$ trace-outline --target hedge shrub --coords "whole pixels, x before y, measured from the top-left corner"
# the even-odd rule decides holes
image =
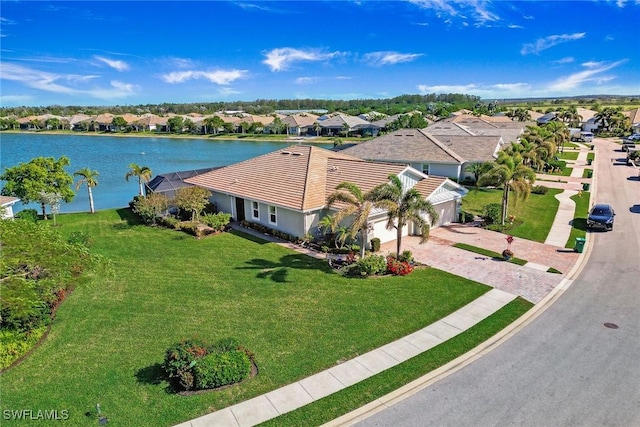
[[[483,211],[483,217],[488,224],[500,223],[501,218],[502,208],[499,203],[491,203],[484,206]]]
[[[381,243],[380,239],[376,237],[375,237],[371,239],[371,248],[372,252],[378,252],[380,251]]]
[[[184,340],[172,346],[166,351],[163,368],[174,388],[181,391],[202,390],[240,382],[249,376],[253,359],[253,353],[241,346],[235,338],[225,338],[213,344],[209,344],[199,339],[192,339]]]
[[[244,352],[235,350],[216,353],[211,353],[199,359],[194,366],[194,373],[196,389],[204,389],[215,388],[239,382],[243,380],[249,376],[251,369],[251,362],[248,356]]]

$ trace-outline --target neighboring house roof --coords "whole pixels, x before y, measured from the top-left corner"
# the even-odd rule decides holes
[[[470,161],[489,161],[495,159],[494,155],[504,143],[500,135],[478,136],[466,134],[440,135],[435,135],[429,132],[430,127],[425,129],[402,129],[342,150],[341,152],[368,160],[411,163],[462,163]]]
[[[380,127],[358,117],[344,114],[337,114],[325,120],[319,122],[320,126],[324,128],[334,128],[343,129],[345,124],[349,125],[349,129],[374,128]]]
[[[313,126],[316,121],[318,120],[318,116],[313,114],[307,113],[302,113],[300,114],[294,114],[287,116],[282,119],[282,123],[283,123],[290,127],[296,127],[303,128]]]
[[[174,191],[179,188],[191,186],[193,185],[185,182],[184,181],[185,179],[200,175],[218,168],[203,168],[203,169],[175,172],[164,174],[160,174],[156,176],[145,185],[153,192],[163,192]]]
[[[530,110],[528,111],[530,118],[531,116],[531,120],[536,121],[541,117],[545,116],[544,115],[544,113],[542,113],[532,110]]]
[[[407,167],[406,165],[368,162],[342,153],[305,145],[295,145],[238,163],[234,164],[185,180],[188,183],[206,188],[216,192],[227,194],[301,211],[319,210],[325,206],[328,195],[332,193],[340,182],[347,181],[355,183],[365,192],[377,185],[386,182],[389,175],[402,173]]]
[[[632,125],[636,125],[636,124],[640,123],[640,108],[637,108],[632,110],[623,112],[623,114],[624,114],[629,117]]]
[[[0,206],[11,206],[21,200],[21,199],[17,197],[7,196],[0,196]]]
[[[342,150],[341,152],[360,158],[368,160],[396,162],[429,162],[452,163],[462,163],[464,159],[439,142],[435,136],[429,134],[423,129],[401,129]]]
[[[536,119],[536,122],[539,124],[545,124],[556,119],[556,113],[554,112],[549,112],[540,117]]]
[[[594,118],[597,113],[597,112],[593,110],[580,107],[579,107],[577,108],[576,109],[577,113],[583,118],[581,120],[583,124],[592,118]]]

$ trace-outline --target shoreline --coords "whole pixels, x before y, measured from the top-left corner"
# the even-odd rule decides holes
[[[212,141],[220,140],[231,141],[239,141],[289,143],[293,142],[298,143],[304,142],[306,144],[333,144],[335,137],[303,137],[282,135],[282,138],[266,137],[243,137],[236,134],[230,135],[201,135],[179,134],[138,133],[104,132],[80,132],[55,130],[28,131],[20,130],[1,130],[0,134],[19,134],[34,135],[38,134],[45,135],[82,136],[93,136],[98,137],[105,136],[110,137],[133,138],[159,138],[182,139],[190,139]],[[340,138],[343,144],[361,142],[370,138]]]

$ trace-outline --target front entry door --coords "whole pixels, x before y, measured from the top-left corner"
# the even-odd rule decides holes
[[[245,208],[244,199],[236,197],[235,199],[236,205],[236,221],[244,221],[245,219]]]

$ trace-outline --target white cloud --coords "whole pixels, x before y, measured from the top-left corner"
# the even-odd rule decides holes
[[[110,87],[100,87],[95,85],[87,88],[86,85],[95,81],[100,77],[93,75],[62,74],[47,72],[19,65],[8,63],[0,63],[0,78],[17,82],[34,89],[55,93],[75,96],[80,95],[87,95],[95,98],[108,99],[114,99],[123,98],[134,94],[137,88],[136,86],[116,81],[111,82]]]
[[[445,19],[445,22],[450,23],[450,17],[454,17],[466,19],[470,16],[475,22],[475,26],[480,26],[489,21],[499,21],[500,17],[496,14],[488,9],[489,2],[482,0],[409,0],[409,2],[425,10],[433,10],[438,17]]]
[[[524,27],[520,25],[515,24],[512,24],[508,25],[508,28],[513,29],[523,29]]]
[[[371,52],[364,55],[364,60],[373,66],[392,65],[399,63],[410,62],[414,60],[423,55],[424,54],[402,53],[390,51],[379,51],[377,52]]]
[[[557,64],[565,64],[572,63],[574,62],[574,58],[572,57],[565,57],[555,61],[552,61]]]
[[[110,67],[118,71],[125,71],[129,69],[129,65],[125,62],[120,60],[114,60],[99,56],[94,56],[94,60],[95,59],[104,63]]]
[[[542,51],[562,43],[564,43],[581,39],[585,37],[586,33],[582,32],[582,33],[567,34],[557,35],[553,35],[538,39],[536,42],[532,43],[525,44],[522,48],[520,52],[523,55],[532,54],[537,54]]]
[[[574,90],[587,83],[598,85],[612,80],[616,77],[612,76],[602,74],[626,62],[626,60],[620,60],[612,63],[598,62],[593,61],[580,64],[587,69],[560,78],[548,87],[552,90],[559,92],[566,92]]]
[[[160,76],[165,82],[174,84],[177,83],[182,83],[188,80],[201,79],[206,79],[213,83],[220,85],[228,85],[239,79],[245,78],[249,75],[247,70],[239,70],[234,69],[230,70],[200,71],[188,70],[190,71],[176,71]]]
[[[262,61],[262,62],[270,67],[271,71],[283,71],[289,69],[293,63],[304,61],[325,61],[331,59],[340,54],[337,52],[332,52],[328,53],[312,49],[298,49],[285,47],[287,48],[277,48],[265,53],[266,59]]]
[[[301,85],[310,84],[318,82],[321,79],[318,77],[297,77],[295,81],[296,84]]]

